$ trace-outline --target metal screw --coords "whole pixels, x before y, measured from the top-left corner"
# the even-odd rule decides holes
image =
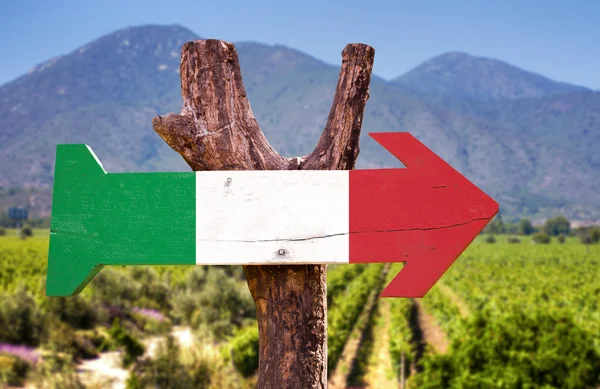
[[[285,250],[283,249],[279,249],[278,254],[282,256],[285,255]]]

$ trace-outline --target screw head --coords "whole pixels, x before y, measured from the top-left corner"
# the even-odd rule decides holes
[[[285,255],[286,251],[283,249],[279,249],[278,254],[282,256]]]

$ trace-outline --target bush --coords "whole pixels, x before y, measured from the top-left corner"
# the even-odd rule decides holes
[[[597,227],[590,229],[590,233],[591,239],[593,243],[599,243],[600,241],[600,227]]]
[[[0,383],[12,386],[23,386],[24,380],[31,366],[26,362],[15,356],[8,354],[0,354]]]
[[[124,348],[124,353],[122,357],[122,366],[126,368],[132,365],[138,358],[144,354],[145,350],[144,346],[139,341],[129,334],[128,334],[126,330],[122,325],[119,319],[115,319],[109,333],[116,344]]]
[[[518,229],[521,234],[524,235],[530,235],[536,230],[529,219],[521,219],[519,223]]]
[[[62,321],[68,324],[75,329],[91,329],[96,325],[97,317],[96,309],[88,302],[80,296],[73,296],[65,298],[59,297],[54,297],[46,299],[46,307],[48,313],[54,315]]]
[[[565,217],[561,215],[562,216],[557,216],[553,218],[549,218],[545,223],[543,227],[543,232],[551,236],[557,236],[561,234],[568,234],[570,231],[570,224],[569,220]]]
[[[488,243],[496,243],[496,240],[495,236],[490,234],[485,237],[485,242]]]
[[[76,372],[70,355],[59,354],[55,353],[51,353],[43,357],[42,362],[35,366],[34,374],[27,378],[34,388],[56,389],[87,389],[80,380]]]
[[[6,229],[4,227],[0,227],[0,236],[5,236],[6,234]]]
[[[125,274],[114,269],[106,268],[95,277],[91,287],[94,298],[103,302],[110,302],[111,307],[118,308],[128,309],[132,302],[137,301],[139,294],[136,282]]]
[[[600,355],[594,344],[594,335],[580,327],[568,312],[548,312],[543,309],[526,311],[520,306],[503,308],[504,313],[484,312],[474,312],[465,323],[464,335],[454,341],[448,354],[426,355],[423,360],[423,373],[416,376],[414,387],[423,388],[443,387],[448,388],[487,388],[491,387],[514,388],[586,388],[597,387],[600,370]],[[503,385],[490,385],[499,382]]]
[[[127,389],[150,388],[179,389],[201,389],[208,388],[210,384],[210,366],[201,361],[190,366],[182,364],[180,360],[180,350],[172,336],[168,336],[165,344],[161,344],[156,357],[152,359],[145,358],[140,360],[130,375],[127,384]]]
[[[521,242],[522,241],[518,238],[514,236],[511,236],[507,238],[507,242],[511,244],[517,244]]]
[[[533,242],[539,244],[547,244],[551,242],[551,237],[544,233],[537,233],[533,235]]]
[[[564,244],[566,240],[566,238],[564,234],[560,234],[557,238],[557,240],[560,244]]]
[[[589,227],[585,228],[581,228],[578,232],[578,235],[581,242],[581,243],[586,244],[592,244],[600,242],[600,227]]]
[[[259,339],[258,328],[255,326],[251,326],[240,330],[231,341],[231,354],[234,366],[244,377],[248,377],[252,375],[257,371],[259,359],[258,355],[259,351]]]
[[[24,289],[20,288],[13,296],[0,296],[2,303],[0,306],[0,342],[15,344],[21,344],[31,346],[36,346],[40,343],[43,327],[43,317],[32,296]]]
[[[24,239],[28,237],[32,237],[33,235],[33,231],[31,227],[29,226],[25,226],[21,228],[20,233],[21,238]]]
[[[176,291],[173,300],[173,313],[175,317],[189,324],[193,327],[207,326],[219,341],[232,335],[235,328],[241,327],[246,319],[255,317],[255,306],[246,285],[227,276],[221,267],[207,270],[192,271],[188,277],[188,283],[185,289]],[[190,289],[190,283],[203,285],[198,289]]]

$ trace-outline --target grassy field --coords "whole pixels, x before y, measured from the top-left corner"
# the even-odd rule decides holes
[[[384,275],[388,281],[403,267],[397,263],[387,272],[381,265],[353,266],[331,266],[328,274],[330,378],[364,388],[400,381],[402,367],[409,388],[596,388],[600,381],[600,244],[582,245],[576,237],[568,237],[562,245],[554,238],[550,244],[533,244],[530,237],[519,236],[520,243],[508,243],[508,236],[498,235],[495,243],[486,243],[485,236],[479,236],[423,300],[398,299],[366,304],[383,285],[379,281]],[[82,362],[111,352],[118,356],[118,365],[132,388],[152,387],[168,376],[173,387],[249,388],[256,384],[257,338],[254,305],[247,288],[241,267],[166,266],[154,267],[105,267],[79,297],[50,299],[43,295],[48,246],[48,230],[35,230],[33,238],[19,239],[13,229],[0,239],[0,380],[7,384],[30,383],[35,387],[68,388],[95,387],[75,371]],[[168,343],[157,352],[148,353],[149,339],[165,338],[174,333],[186,333],[185,328],[191,329],[195,340],[186,343],[204,345],[193,349],[177,342]]]

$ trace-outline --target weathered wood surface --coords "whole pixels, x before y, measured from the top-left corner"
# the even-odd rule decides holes
[[[349,171],[322,171],[294,170],[290,171],[229,171],[197,172],[196,207],[196,259],[198,264],[274,264],[278,265],[293,264],[320,264],[349,263]]]
[[[358,143],[374,57],[374,48],[362,44],[350,44],[342,51],[342,65],[333,104],[324,130],[314,151],[304,158],[287,158],[280,155],[270,146],[254,117],[243,85],[237,52],[233,44],[217,40],[187,42],[182,49],[180,76],[184,103],[181,113],[155,117],[152,122],[155,130],[172,148],[181,154],[193,170],[347,170],[353,168],[359,151]],[[262,389],[303,388],[327,388],[326,354],[327,348],[326,265],[288,265],[284,266],[244,266],[250,291],[256,304],[260,341],[259,372],[258,387]]]

